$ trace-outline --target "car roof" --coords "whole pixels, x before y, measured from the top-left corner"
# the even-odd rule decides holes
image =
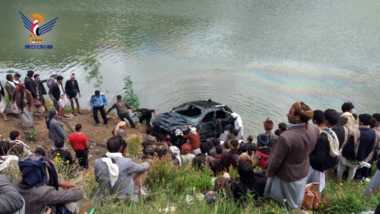
[[[189,104],[196,105],[200,107],[207,108],[219,108],[221,106],[225,106],[221,104],[213,101],[211,100],[197,100],[199,101],[186,102]]]

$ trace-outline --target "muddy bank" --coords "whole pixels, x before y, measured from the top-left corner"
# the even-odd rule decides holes
[[[76,116],[69,114],[73,118],[65,119],[60,119],[58,120],[64,127],[67,139],[74,129],[75,125],[79,123],[82,124],[82,132],[89,139],[90,147],[89,159],[90,165],[93,165],[94,160],[102,156],[107,151],[105,147],[107,141],[112,135],[112,131],[115,125],[119,122],[119,118],[116,116],[108,116],[108,127],[106,127],[102,124],[95,127],[91,110],[83,110],[84,114],[79,114]],[[27,141],[19,118],[12,114],[7,114],[8,120],[7,122],[0,118],[0,140],[10,140],[9,135],[11,131],[19,131],[21,134],[21,140],[27,144],[31,149],[32,153],[37,147],[43,147],[48,154],[53,148],[52,143],[48,136],[48,129],[46,128],[46,124],[44,120],[39,120],[35,114],[34,117],[34,122],[37,133],[37,137],[36,141]],[[145,124],[136,123],[138,124],[138,129],[131,128],[128,123],[125,131],[128,136],[140,134],[144,135],[146,130]],[[70,151],[73,157],[75,157],[75,153],[66,141],[68,150]],[[101,118],[99,122],[103,122]]]

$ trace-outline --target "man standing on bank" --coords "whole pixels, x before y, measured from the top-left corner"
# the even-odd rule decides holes
[[[100,111],[106,127],[108,127],[106,114],[105,111],[105,110],[107,106],[107,100],[105,95],[98,90],[96,90],[94,94],[92,96],[90,100],[91,111],[92,109],[93,111],[93,115],[95,122],[94,126],[96,126],[100,123],[98,117],[98,111]]]
[[[131,110],[136,111],[136,109],[132,107],[134,106],[129,106],[127,102],[122,99],[121,95],[117,95],[117,102],[111,106],[111,108],[107,111],[106,115],[107,114],[111,111],[116,108],[117,112],[118,115],[121,121],[125,121],[125,119],[127,119],[132,127],[134,128],[138,128],[137,127],[130,116],[129,113],[128,109],[133,109]]]
[[[80,98],[81,96],[79,86],[77,80],[75,79],[75,75],[73,72],[70,76],[70,79],[66,81],[65,90],[67,97],[70,101],[74,116],[76,113],[74,107],[74,102],[73,100],[74,98],[77,106],[78,113],[80,113],[81,115],[80,107],[78,99],[78,94]]]

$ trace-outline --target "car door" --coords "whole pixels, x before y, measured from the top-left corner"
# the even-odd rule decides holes
[[[200,132],[201,141],[203,141],[207,139],[207,138],[212,136],[212,135],[215,130],[215,125],[213,121],[215,121],[215,111],[210,111],[212,112],[208,112],[202,119],[200,123],[200,129],[199,134]]]

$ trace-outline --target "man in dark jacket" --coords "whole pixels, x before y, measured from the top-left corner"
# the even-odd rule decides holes
[[[32,94],[33,98],[35,98],[40,99],[40,98],[37,91],[37,86],[35,82],[34,82],[32,78],[34,73],[34,71],[30,70],[27,73],[27,75],[24,80],[25,88],[25,89],[29,90]]]
[[[338,138],[335,133],[332,129],[337,123],[339,119],[339,115],[337,111],[332,109],[329,109],[324,112],[324,122],[327,128],[322,131],[315,146],[313,151],[309,156],[311,166],[309,171],[307,183],[317,182],[320,183],[319,188],[319,192],[322,192],[325,186],[325,170],[332,168],[336,165],[338,161],[339,147],[339,142]]]
[[[240,146],[238,141],[234,139],[228,142],[225,142],[225,144],[227,143],[230,149],[230,151],[222,153],[221,163],[220,164],[219,171],[229,171],[229,167],[232,165],[235,168],[237,168],[238,164],[241,163],[241,157],[237,154],[237,150],[238,152]]]
[[[67,97],[70,101],[73,112],[74,115],[75,113],[73,98],[75,100],[77,107],[78,113],[82,113],[80,111],[80,107],[79,103],[78,96],[81,97],[81,95],[78,83],[76,79],[75,80],[75,75],[73,72],[70,76],[70,79],[66,81],[65,87],[65,91],[67,95]]]
[[[44,95],[48,94],[47,93],[47,92],[43,84],[44,83],[48,81],[46,79],[41,81],[40,76],[39,74],[35,74],[34,77],[35,80],[34,81],[37,87],[38,92],[40,99],[40,100],[43,105],[45,109],[45,111],[48,111],[48,109],[45,102]]]
[[[154,113],[155,117],[157,116],[156,111],[153,109],[142,108],[140,109],[135,109],[134,111],[140,112],[141,114],[140,118],[139,119],[139,123],[143,123],[144,119],[149,127],[153,127],[151,125],[152,113]]]
[[[52,89],[52,97],[54,104],[55,108],[58,109],[57,112],[61,112],[61,117],[64,118],[65,116],[65,110],[64,105],[65,107],[64,96],[65,92],[62,85],[63,79],[62,75],[57,77],[57,82],[53,84]]]
[[[367,114],[360,114],[359,117],[359,129],[354,130],[350,132],[349,138],[347,142],[344,146],[342,150],[342,156],[338,165],[338,180],[341,180],[344,169],[347,165],[349,168],[349,172],[347,180],[352,180],[358,167],[370,154],[373,151],[376,138],[376,131],[370,128],[371,120],[371,115]]]
[[[201,153],[195,156],[192,162],[192,166],[195,167],[196,167],[202,171],[204,171],[204,167],[208,167],[207,166],[211,167],[211,169],[214,169],[215,167],[215,161],[213,157],[207,155],[208,151],[209,153],[209,148],[207,144],[205,143],[204,143],[200,145],[200,147]]]

